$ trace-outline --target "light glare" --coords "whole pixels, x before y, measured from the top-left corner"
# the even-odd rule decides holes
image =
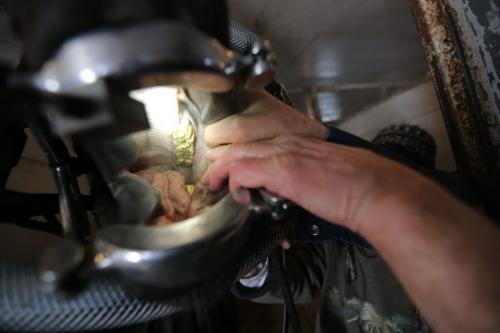
[[[79,74],[80,79],[85,83],[90,84],[95,83],[97,80],[97,74],[91,69],[88,68],[81,70]]]
[[[47,79],[44,83],[45,88],[49,91],[52,92],[58,92],[60,88],[60,83],[55,80],[51,79]]]
[[[141,254],[137,252],[130,252],[125,255],[125,259],[129,262],[134,263],[138,263],[141,259]]]
[[[159,129],[168,133],[171,134],[175,131],[179,122],[179,117],[177,95],[177,88],[160,86],[162,87],[158,87],[146,88],[130,92],[130,97],[144,104],[147,114],[148,120],[152,129]]]

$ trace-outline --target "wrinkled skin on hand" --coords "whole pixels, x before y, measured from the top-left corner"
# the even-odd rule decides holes
[[[227,181],[236,198],[247,200],[248,193],[241,188],[264,188],[290,200],[314,214],[328,221],[340,224],[363,235],[381,254],[412,299],[436,332],[497,332],[500,325],[500,289],[497,284],[500,277],[500,232],[497,226],[452,196],[436,184],[415,171],[365,150],[325,142],[326,134],[315,121],[295,126],[302,120],[295,111],[276,100],[271,102],[266,97],[251,105],[246,114],[227,119],[207,128],[204,136],[215,148],[206,155],[213,163],[202,179],[213,190],[217,190]]]
[[[354,230],[358,229],[358,223],[367,220],[375,207],[379,210],[385,200],[389,200],[395,196],[399,198],[415,187],[407,183],[419,181],[420,175],[403,167],[396,163],[365,150],[329,143],[321,140],[293,135],[286,135],[275,139],[251,143],[235,144],[219,147],[209,151],[208,157],[213,163],[202,180],[213,190],[218,190],[229,179],[230,190],[237,193],[240,188],[262,188],[280,195],[296,203],[307,210],[326,220],[344,225]]]
[[[376,176],[378,169],[398,169],[398,165],[364,150],[350,148],[325,142],[329,130],[321,123],[308,117],[263,91],[240,91],[238,96],[243,112],[235,116],[224,119],[206,128],[205,138],[214,148],[208,152],[207,157],[212,163],[202,180],[213,190],[217,190],[229,179],[231,189],[235,194],[240,187],[262,187],[287,198],[316,214],[328,220],[338,222],[352,220],[368,199],[363,199],[375,188],[382,190]]]
[[[311,137],[325,140],[328,134],[328,129],[321,123],[301,113],[264,91],[250,91],[240,90],[237,95],[238,107],[241,112],[237,115],[229,117],[209,126],[205,130],[205,139],[208,144],[214,147],[224,144],[241,143],[245,143],[271,139],[281,135],[293,134],[307,137]]]

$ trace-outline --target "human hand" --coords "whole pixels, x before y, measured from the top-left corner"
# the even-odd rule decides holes
[[[321,218],[344,226],[364,236],[379,252],[423,315],[437,332],[496,332],[500,324],[498,314],[500,289],[496,287],[500,276],[499,251],[500,232],[495,224],[458,200],[430,180],[415,171],[366,150],[328,143],[317,139],[294,136],[283,136],[270,140],[259,142],[235,144],[216,148],[207,154],[212,163],[202,180],[213,190],[219,189],[229,177],[229,186],[236,198],[248,200],[248,191],[241,191],[242,188],[264,188],[292,201]]]
[[[207,127],[205,131],[205,138],[207,143],[214,147],[222,144],[241,143],[272,139],[278,136],[287,134],[326,139],[328,134],[328,128],[321,123],[308,117],[302,113],[282,102],[265,91],[254,91],[242,90],[237,93],[238,109],[243,111],[236,116],[229,117]]]
[[[365,150],[329,143],[318,139],[295,136],[281,136],[275,139],[259,142],[223,146],[210,150],[207,156],[213,163],[207,171],[202,181],[208,184],[212,190],[218,190],[229,179],[230,190],[237,194],[241,188],[263,188],[286,198],[325,220],[343,225],[357,232],[363,221],[371,219],[375,213],[387,214],[393,206],[399,206],[402,200],[410,201],[421,194],[421,183],[432,186],[432,183],[419,174],[392,161]]]

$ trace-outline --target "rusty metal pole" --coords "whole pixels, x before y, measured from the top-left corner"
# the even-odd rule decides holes
[[[498,100],[500,85],[498,68],[488,68],[488,63],[484,61],[484,46],[479,38],[471,38],[469,29],[476,35],[478,32],[468,18],[473,11],[469,7],[475,5],[463,0],[409,0],[431,72],[459,171],[463,174],[474,174],[495,173],[499,171],[500,123],[500,107]],[[481,7],[484,12],[476,15],[490,15],[486,7]],[[495,10],[493,0],[491,6]],[[486,72],[488,79],[484,80]]]

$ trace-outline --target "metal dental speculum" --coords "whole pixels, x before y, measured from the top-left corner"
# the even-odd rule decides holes
[[[40,265],[40,277],[48,290],[77,291],[95,276],[112,273],[136,295],[165,299],[217,283],[227,286],[267,254],[261,249],[276,246],[285,229],[267,233],[266,237],[256,237],[257,231],[270,230],[270,224],[261,218],[282,220],[288,207],[281,199],[263,191],[256,191],[249,202],[237,202],[227,190],[211,194],[198,183],[207,166],[205,155],[207,148],[203,135],[205,126],[237,112],[234,90],[244,88],[261,89],[272,82],[275,64],[267,44],[259,40],[248,46],[248,52],[240,54],[226,48],[218,41],[189,26],[170,21],[157,21],[123,28],[92,31],[66,41],[55,54],[37,73],[15,77],[11,84],[39,93],[44,103],[39,116],[34,118],[34,127],[39,128],[39,137],[71,137],[78,149],[91,163],[91,192],[94,199],[100,227],[86,244],[71,231],[85,218],[82,212],[74,212],[71,190],[61,197],[61,206],[73,214],[66,214],[64,224],[67,237],[44,255]],[[200,197],[200,208],[179,218],[178,222],[151,226],[152,221],[165,220],[166,210],[162,196],[153,185],[158,174],[173,183],[182,177],[192,193]]]
[[[115,30],[103,30],[78,36],[66,42],[52,60],[46,63],[38,73],[29,79],[28,83],[34,86],[37,90],[55,94],[95,97],[100,97],[102,80],[110,77],[135,75],[142,86],[170,85],[195,88],[205,91],[217,93],[226,92],[232,89],[237,80],[256,82],[260,77],[260,87],[254,84],[255,88],[263,88],[272,81],[274,70],[274,63],[266,43],[256,42],[248,55],[240,55],[225,48],[218,40],[211,38],[192,28],[179,23],[161,21]]]

